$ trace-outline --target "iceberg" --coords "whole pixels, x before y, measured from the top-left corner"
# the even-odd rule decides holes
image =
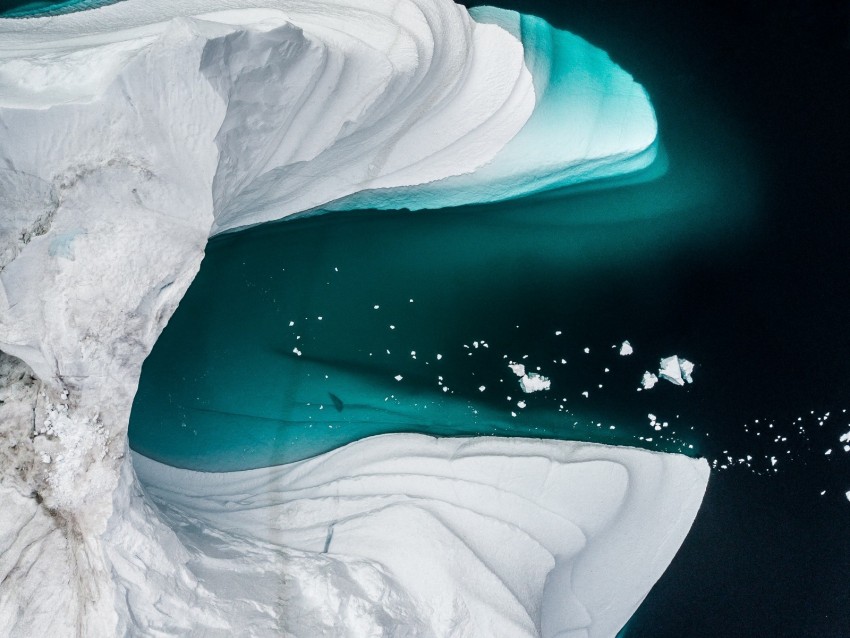
[[[693,363],[676,355],[660,359],[658,377],[662,378],[678,386],[682,386],[686,383],[691,384],[693,380],[691,375],[694,367]]]
[[[455,201],[487,201],[639,170],[654,159],[657,131],[650,102],[640,85],[594,46],[527,16],[490,9],[467,10],[444,0],[184,0],[127,0],[76,14],[0,21],[0,487],[0,632],[8,636],[231,635],[237,630],[259,635],[366,635],[407,630],[408,635],[611,636],[621,627],[675,554],[699,507],[708,477],[707,463],[680,456],[559,441],[452,439],[391,435],[364,440],[295,464],[240,473],[202,474],[162,466],[128,452],[127,425],[142,363],[200,267],[209,236],[285,217],[360,206],[442,206]]]

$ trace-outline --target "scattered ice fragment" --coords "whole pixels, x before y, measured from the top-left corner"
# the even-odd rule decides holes
[[[521,400],[517,402],[517,406],[522,409],[526,407],[526,402],[522,400]]]
[[[827,449],[824,454],[826,455],[830,455],[832,453],[832,449]]]
[[[562,331],[560,330],[556,330],[555,333],[556,336],[560,336],[562,333]]]
[[[484,385],[482,385],[478,388],[480,392],[484,392],[486,388]]]
[[[582,397],[583,395],[586,399],[587,398],[589,397],[589,393],[588,391],[584,391],[583,393],[582,391]]]
[[[291,320],[289,323],[290,328],[291,327],[295,325],[295,322]]]
[[[441,360],[442,358],[442,354],[437,353],[436,358],[437,360]]]
[[[525,375],[525,368],[524,364],[510,363],[508,366],[513,372],[517,376],[521,377]]]
[[[839,437],[839,441],[842,442],[850,443],[850,431],[847,432]]]
[[[293,348],[292,352],[298,356],[302,356],[302,352],[296,347],[294,348]]]
[[[642,387],[648,390],[652,388],[656,385],[658,381],[658,377],[654,374],[648,371],[645,371],[641,383]]]
[[[376,303],[373,307],[374,310],[377,310],[381,307],[377,304]]]
[[[396,329],[395,328],[395,325],[391,325],[388,327],[392,330]]]
[[[590,350],[589,347],[585,347],[584,349],[584,353],[589,354]]]
[[[844,445],[843,450],[846,452],[850,452],[850,445]]]
[[[519,382],[522,390],[526,393],[531,393],[544,390],[549,390],[551,386],[551,382],[548,378],[533,372],[521,377]]]
[[[620,356],[627,356],[633,354],[633,349],[631,345],[627,339],[622,344],[619,351]]]
[[[399,374],[394,377],[394,379],[397,381],[401,381],[403,378],[403,376]]]
[[[827,490],[822,490],[820,493],[821,496],[825,495],[826,491]]]
[[[775,456],[771,456],[770,458],[771,466],[775,466],[777,464],[777,460]]]
[[[693,363],[676,355],[660,359],[658,376],[678,386],[682,386],[686,383],[693,383],[691,375],[694,367]]]
[[[849,502],[850,500],[850,490],[848,490],[845,494],[846,497]]]

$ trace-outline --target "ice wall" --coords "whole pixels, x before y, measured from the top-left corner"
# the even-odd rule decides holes
[[[487,24],[477,24],[463,8],[440,0],[365,1],[127,0],[105,8],[43,19],[0,20],[0,342],[3,402],[0,406],[3,508],[0,514],[0,626],[7,635],[94,636],[147,633],[183,636],[195,626],[228,635],[244,616],[225,613],[237,598],[208,590],[197,554],[161,520],[139,489],[127,452],[125,432],[142,362],[197,271],[210,234],[306,211],[364,190],[373,195],[473,173],[493,161],[522,130],[535,108],[535,83],[517,34],[518,15],[487,13]],[[589,168],[603,162],[606,175],[631,170],[647,150],[633,140],[652,145],[655,123],[619,112],[621,130],[602,151],[566,149],[562,164],[571,165],[575,179],[599,175]],[[498,175],[528,173],[536,158],[528,155],[524,169],[511,154]],[[408,600],[390,572],[383,574],[388,600]],[[645,95],[632,82],[629,93],[651,118]],[[382,571],[380,560],[357,564],[370,575]],[[326,558],[302,558],[306,574]],[[249,552],[239,559],[247,570],[257,555]],[[681,507],[693,511],[697,489]],[[350,577],[364,588],[372,576]],[[634,122],[641,135],[625,135]],[[546,166],[558,164],[548,152]],[[498,464],[491,479],[501,481]]]

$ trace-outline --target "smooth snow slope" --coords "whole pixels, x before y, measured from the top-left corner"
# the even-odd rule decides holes
[[[126,428],[142,362],[197,271],[207,239],[213,233],[306,211],[366,189],[374,194],[473,173],[495,159],[520,132],[536,107],[533,83],[520,41],[496,24],[476,24],[463,8],[440,0],[367,1],[127,0],[106,8],[42,19],[0,20],[0,350],[0,468],[0,634],[16,636],[184,635],[195,626],[206,635],[231,635],[256,613],[264,618],[293,617],[328,608],[330,598],[265,601],[242,595],[238,581],[207,579],[202,571],[226,555],[247,574],[265,555],[249,548],[235,560],[233,538],[225,534],[202,549],[174,533],[143,496],[127,453]],[[325,575],[332,593],[338,576],[393,608],[418,610],[416,583],[396,581],[387,557],[325,563],[327,556],[291,551],[300,566],[283,574]],[[620,130],[602,150],[564,148],[564,160],[580,178],[582,157],[612,174],[635,169],[636,138],[651,144],[656,130],[645,95],[633,83],[631,92],[651,121],[614,110]],[[700,498],[697,488],[661,518],[681,539]],[[488,469],[490,482],[501,482],[504,451]],[[537,443],[540,458],[556,457],[561,443]],[[392,636],[395,618],[377,612],[376,623]],[[639,577],[644,593],[664,565]],[[187,513],[169,509],[170,520],[186,520]],[[639,534],[642,516],[623,528]],[[615,72],[608,62],[587,72]],[[500,21],[517,25],[517,14],[504,14]],[[612,456],[650,455],[612,449]],[[526,175],[537,158],[524,158]],[[387,587],[376,593],[374,575]],[[490,561],[515,560],[501,553]],[[674,470],[665,483],[681,479]],[[254,635],[269,634],[265,624]]]
[[[505,438],[442,439],[410,434],[392,434],[365,439],[306,461],[258,470],[218,474],[183,471],[134,455],[137,474],[190,553],[189,567],[204,578],[210,599],[225,598],[231,606],[235,582],[240,579],[241,597],[259,602],[246,621],[260,633],[281,624],[296,635],[535,636],[612,637],[625,623],[672,558],[691,525],[702,498],[709,471],[707,463],[682,456],[586,443]],[[318,555],[322,569],[347,574],[332,583],[318,574],[290,585],[284,582],[288,560],[307,568],[297,552]],[[301,617],[289,617],[274,604],[277,597],[328,600]],[[352,563],[369,576],[363,582],[349,573]],[[255,555],[250,568],[239,564],[241,555]],[[224,538],[229,551],[224,557],[217,548]],[[381,635],[382,614],[391,622]]]

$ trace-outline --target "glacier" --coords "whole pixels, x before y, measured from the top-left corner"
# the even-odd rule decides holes
[[[622,175],[650,166],[657,151],[657,125],[648,97],[638,84],[596,47],[531,17],[485,7],[472,12],[444,0],[189,0],[181,2],[129,0],[62,16],[0,21],[0,493],[0,631],[9,636],[221,635],[484,636],[612,636],[621,628],[677,551],[697,513],[709,476],[705,460],[582,443],[520,439],[439,439],[398,433],[370,438],[295,464],[237,473],[203,474],[169,468],[128,452],[127,424],[143,361],[200,267],[209,236],[268,221],[339,207],[427,207],[510,198],[545,188]]]

